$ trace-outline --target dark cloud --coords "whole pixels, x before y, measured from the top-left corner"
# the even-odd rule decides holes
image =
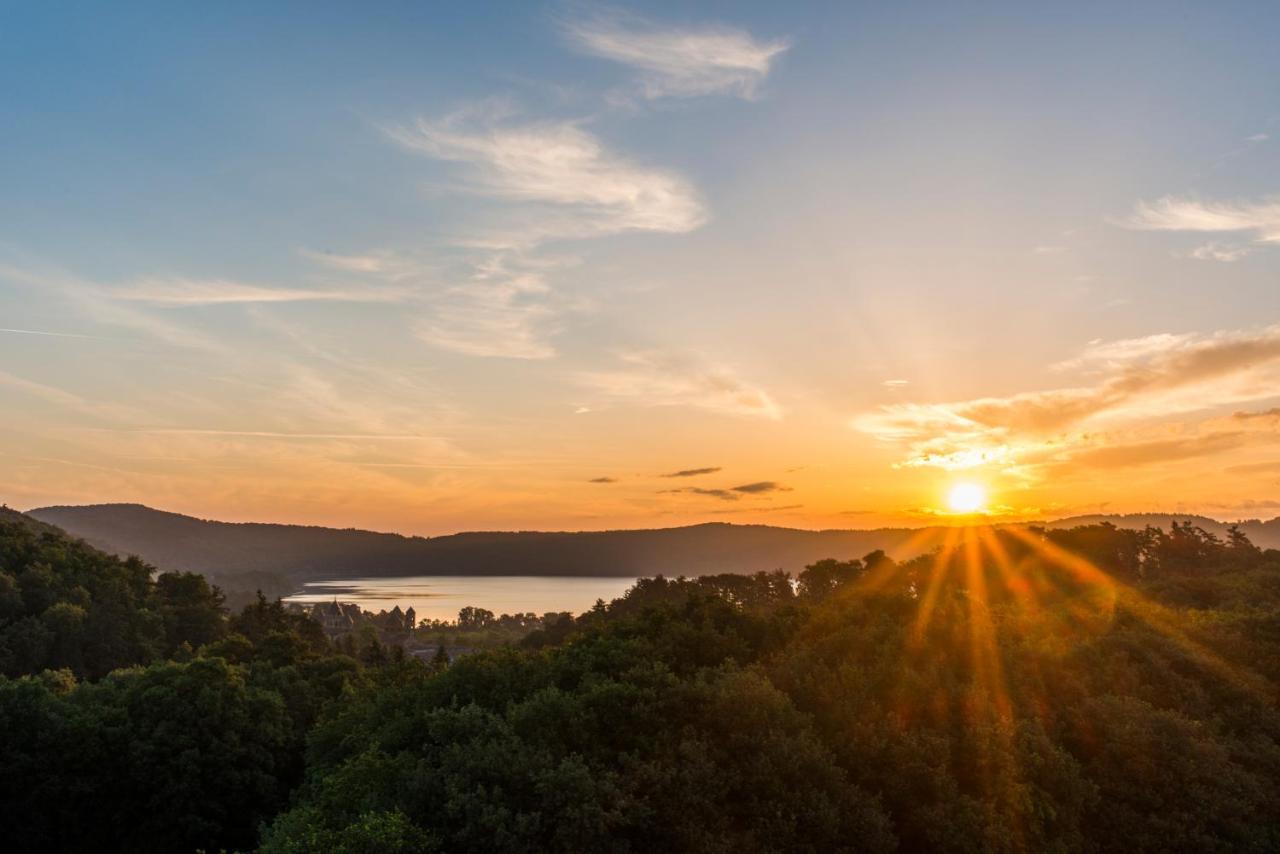
[[[728,501],[733,501],[738,500],[741,496],[731,491],[723,489],[704,488],[694,487],[658,490],[657,494],[680,494],[685,493],[706,496]]]
[[[773,481],[761,481],[732,487],[732,491],[737,493],[752,494],[759,494],[782,491],[791,491],[791,489]]]
[[[605,476],[607,477],[599,477],[591,479],[587,482],[598,484],[609,484],[618,482],[616,478]]]
[[[722,489],[689,488],[682,491],[705,496],[717,498],[723,500],[738,500],[740,496],[730,491]]]
[[[792,491],[788,488],[774,481],[762,481],[737,486],[726,489],[722,488],[711,488],[689,487],[673,489],[660,490],[658,494],[686,493],[710,497],[726,501],[736,501],[745,495],[756,495],[774,492],[781,492]]]
[[[677,471],[660,475],[660,477],[669,478],[678,478],[693,477],[721,472],[721,467],[704,467],[702,468],[696,468]]]

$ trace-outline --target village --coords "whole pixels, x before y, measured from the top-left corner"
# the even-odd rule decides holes
[[[446,665],[463,656],[482,650],[519,642],[530,633],[573,618],[568,612],[550,612],[540,616],[534,613],[496,614],[486,609],[469,606],[461,608],[455,621],[419,619],[413,606],[403,609],[398,604],[389,610],[367,611],[357,604],[335,600],[311,604],[291,603],[286,607],[293,612],[303,614],[319,624],[327,638],[340,648],[354,653],[357,648],[378,647],[403,650],[404,654],[438,665]]]

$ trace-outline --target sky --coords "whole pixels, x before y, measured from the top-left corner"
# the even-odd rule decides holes
[[[14,507],[130,501],[208,518],[352,526],[426,535],[466,530],[659,527],[713,521],[850,529],[945,520],[956,484],[980,488],[992,519],[1030,519],[1099,512],[1197,512],[1224,519],[1280,516],[1280,9],[1274,3],[706,3],[702,4],[150,3],[0,4],[0,500]]]

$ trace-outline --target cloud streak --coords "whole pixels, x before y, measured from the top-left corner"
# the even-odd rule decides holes
[[[776,59],[791,46],[787,40],[760,41],[740,29],[721,26],[690,28],[663,27],[636,17],[613,11],[599,11],[580,19],[564,22],[564,31],[570,43],[581,52],[628,66],[638,72],[641,93],[648,99],[671,97],[683,98],[710,95],[731,95],[747,99],[754,98],[761,82],[767,77]]]
[[[230,350],[222,342],[188,326],[178,324],[157,314],[141,310],[111,297],[110,290],[97,283],[81,279],[58,270],[44,268],[36,269],[11,265],[0,262],[0,278],[31,288],[58,294],[78,311],[97,322],[134,330],[171,346],[225,355]]]
[[[727,367],[707,364],[696,358],[652,351],[619,354],[624,365],[618,369],[580,373],[577,378],[580,384],[606,397],[645,406],[688,406],[722,414],[773,419],[781,419],[781,410],[766,391],[743,380]]]
[[[1166,196],[1151,202],[1140,202],[1129,217],[1119,223],[1136,230],[1208,233],[1244,233],[1260,244],[1280,244],[1280,197],[1270,197],[1258,202],[1235,201],[1227,202],[1207,202],[1191,197]]]
[[[4,371],[0,371],[0,389],[9,389],[77,414],[112,421],[126,421],[137,414],[131,409],[115,403],[102,403],[90,400],[56,387],[23,378]]]
[[[555,350],[548,339],[556,312],[550,301],[552,292],[543,275],[535,272],[512,272],[500,263],[480,268],[471,279],[447,288],[441,293],[429,299],[426,313],[413,323],[413,331],[421,341],[436,347],[464,355],[521,359],[545,359],[555,355]]]
[[[790,488],[774,481],[760,481],[727,488],[713,488],[687,487],[672,489],[660,490],[658,494],[690,494],[714,498],[727,501],[737,501],[746,496],[753,496],[779,492],[791,492]]]
[[[664,478],[683,478],[694,477],[716,473],[722,470],[721,467],[703,467],[701,468],[686,469],[659,475]]]
[[[75,339],[104,340],[101,336],[97,336],[82,334],[57,332],[37,330],[31,330],[11,328],[0,328],[0,333],[9,334],[15,334],[48,337]]]
[[[997,464],[1006,466],[1080,452],[1098,441],[1097,432],[1104,427],[1147,422],[1167,416],[1280,396],[1280,325],[1256,331],[1220,332],[1210,336],[1164,334],[1093,345],[1078,357],[1055,366],[1062,370],[1081,370],[1096,377],[1093,384],[948,403],[908,403],[886,406],[854,418],[852,426],[885,442],[905,447],[908,455],[898,465],[960,469]],[[1091,452],[1083,460],[1102,464],[1136,456],[1133,451]],[[1220,438],[1212,448],[1225,449],[1229,443]],[[1169,444],[1164,450],[1176,455],[1180,448]]]
[[[305,302],[361,302],[365,303],[394,302],[404,299],[405,293],[397,290],[358,288],[330,290],[317,290],[294,288],[270,288],[224,280],[173,279],[143,279],[128,287],[111,289],[105,293],[115,299],[171,306],[202,306],[234,304]]]
[[[1224,263],[1233,263],[1250,254],[1252,250],[1248,247],[1236,244],[1217,242],[1212,242],[1195,248],[1189,254],[1191,258],[1198,260],[1218,261]]]
[[[739,493],[755,495],[781,491],[790,491],[790,489],[774,481],[761,481],[732,487],[732,490]]]

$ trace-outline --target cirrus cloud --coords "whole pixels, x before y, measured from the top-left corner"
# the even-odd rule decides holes
[[[708,364],[693,356],[647,351],[618,354],[623,366],[615,369],[584,372],[577,376],[578,383],[606,397],[646,406],[688,406],[722,414],[780,419],[781,410],[766,391],[741,379],[728,367]]]
[[[332,302],[395,302],[404,299],[405,293],[399,290],[363,288],[317,289],[263,287],[225,280],[198,280],[182,278],[152,278],[140,280],[128,286],[109,290],[108,296],[117,299],[173,306],[202,306],[232,304],[327,301]]]
[[[1192,197],[1165,196],[1150,202],[1139,202],[1130,216],[1119,223],[1126,227],[1139,230],[1203,233],[1240,233],[1250,235],[1255,242],[1262,244],[1280,244],[1280,197],[1269,197],[1257,202],[1244,201],[1208,202]],[[1211,244],[1192,253],[1194,257],[1203,260],[1235,261],[1244,254],[1241,247],[1227,247]]]
[[[501,111],[483,106],[464,110],[437,121],[421,119],[409,127],[389,128],[387,133],[404,148],[440,160],[463,164],[466,174],[465,191],[510,202],[534,206],[535,217],[521,224],[514,234],[480,237],[471,243],[493,246],[500,242],[528,246],[552,239],[579,239],[629,232],[685,233],[700,227],[708,217],[693,185],[672,171],[638,165],[606,148],[598,138],[572,121],[543,121],[516,125],[502,122]]]
[[[908,403],[886,406],[854,417],[854,428],[907,451],[897,465],[961,469],[987,465],[1015,466],[1069,457],[1104,465],[1157,459],[1159,452],[1182,458],[1237,447],[1240,416],[1230,426],[1217,425],[1205,435],[1157,440],[1147,448],[1103,449],[1098,444],[1121,445],[1121,440],[1108,439],[1105,430],[1148,424],[1167,416],[1280,397],[1280,325],[1259,330],[1222,332],[1207,336],[1162,334],[1113,342],[1096,342],[1075,358],[1055,366],[1060,370],[1081,370],[1095,378],[1091,384],[946,403]]]
[[[791,47],[788,40],[759,41],[745,31],[723,26],[705,26],[694,28],[665,27],[613,10],[601,10],[577,20],[564,22],[564,31],[571,44],[584,53],[628,66],[638,71],[641,92],[646,98],[687,97],[721,94],[751,99],[779,56]]]

